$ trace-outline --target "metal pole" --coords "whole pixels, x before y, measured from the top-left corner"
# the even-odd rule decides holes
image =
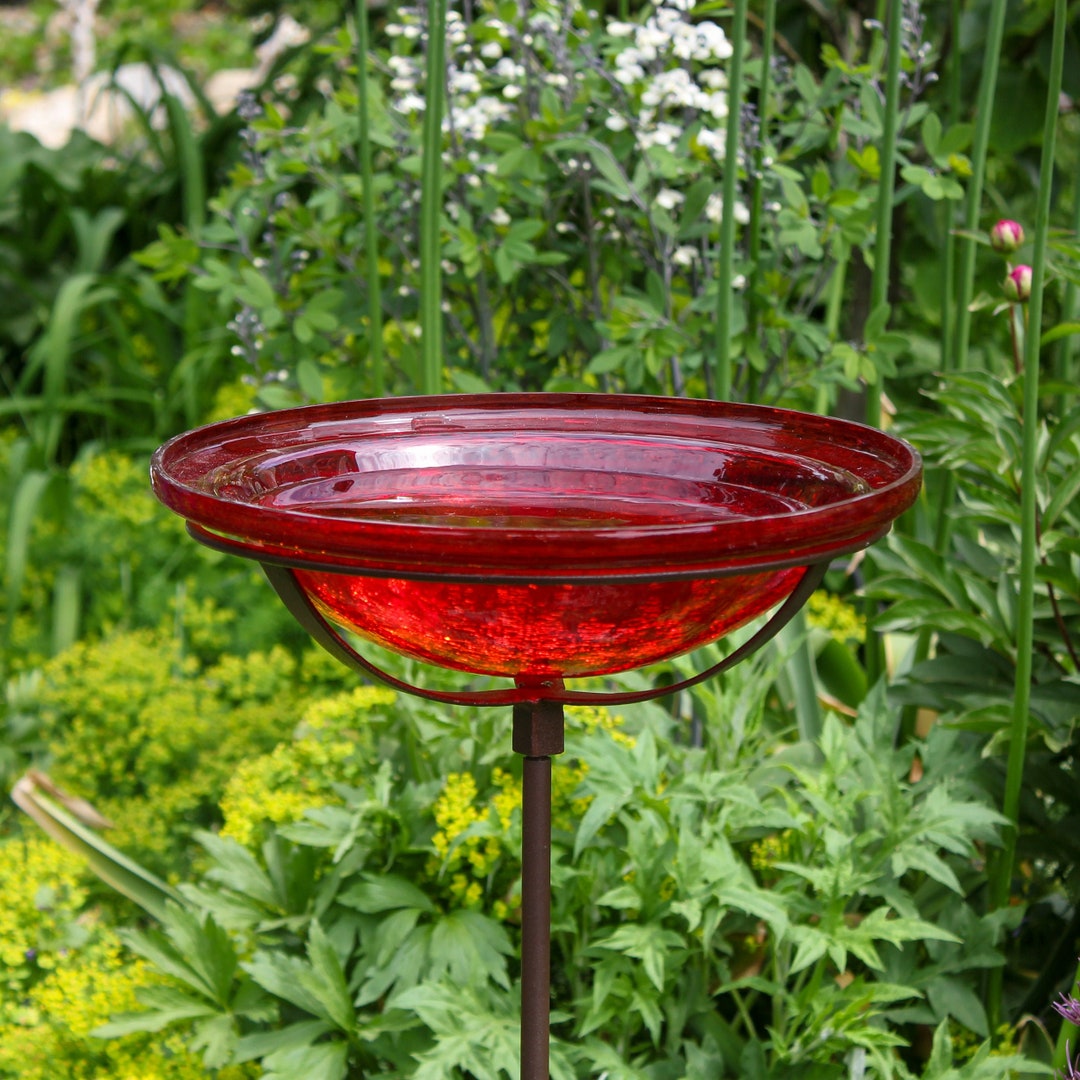
[[[527,702],[514,706],[513,750],[523,755],[522,834],[521,1054],[520,1080],[549,1080],[550,1010],[551,836],[551,757],[563,751],[564,722],[562,704],[549,702]]]

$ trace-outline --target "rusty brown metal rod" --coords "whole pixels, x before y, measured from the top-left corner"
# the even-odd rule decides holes
[[[562,704],[540,701],[514,705],[513,751],[523,755],[522,824],[521,1066],[520,1080],[549,1080],[550,1034],[551,842],[551,757],[563,751],[564,723]]]

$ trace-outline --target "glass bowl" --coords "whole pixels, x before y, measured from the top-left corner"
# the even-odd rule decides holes
[[[205,542],[268,564],[288,566],[319,613],[338,626],[416,659],[463,671],[528,680],[608,674],[660,661],[716,640],[789,596],[809,566],[865,547],[881,537],[916,497],[921,481],[921,462],[910,445],[860,424],[784,410],[699,400],[620,395],[492,394],[367,400],[249,415],[179,435],[155,452],[151,470],[154,491]]]

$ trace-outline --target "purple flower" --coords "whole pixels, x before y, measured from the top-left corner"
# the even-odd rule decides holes
[[[1032,284],[1032,267],[1025,265],[1019,265],[1011,270],[1003,283],[1003,290],[1007,298],[1013,302],[1026,303],[1030,297]]]
[[[1069,995],[1061,994],[1061,1000],[1053,1002],[1053,1008],[1067,1021],[1075,1025],[1080,1026],[1080,1001]]]
[[[1006,219],[997,222],[990,231],[990,242],[994,250],[1002,254],[1010,254],[1014,252],[1024,243],[1025,235],[1022,226],[1015,221]]]

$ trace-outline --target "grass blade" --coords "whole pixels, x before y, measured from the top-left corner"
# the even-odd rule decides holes
[[[165,917],[167,901],[171,900],[184,907],[183,897],[164,882],[110,845],[45,794],[43,778],[31,773],[18,780],[12,792],[12,800],[49,835],[64,847],[85,859],[91,870],[107,884],[139,905],[159,921]]]

